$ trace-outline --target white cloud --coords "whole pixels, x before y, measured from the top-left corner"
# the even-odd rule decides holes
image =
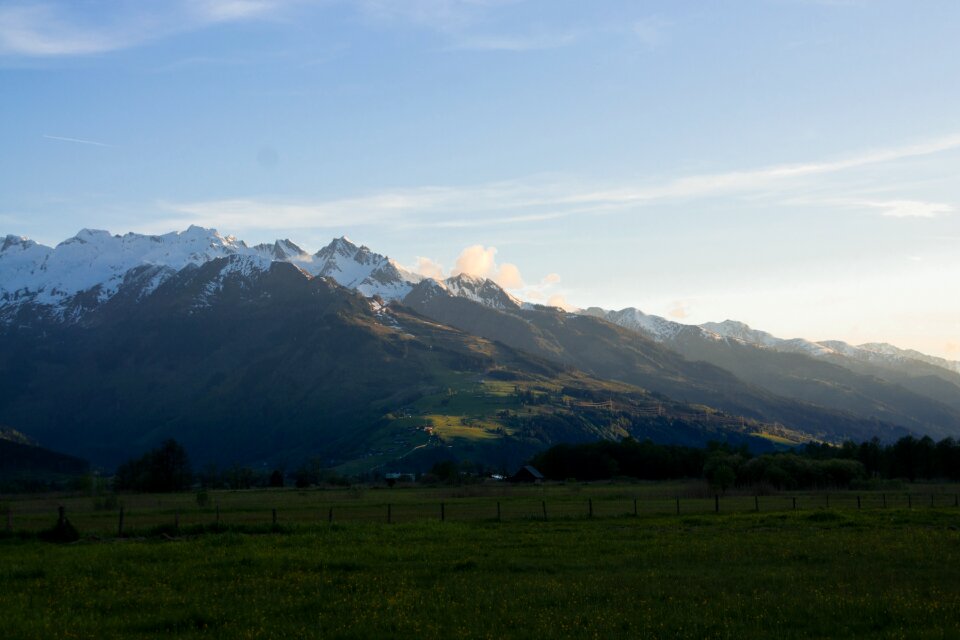
[[[447,50],[460,50],[522,52],[557,48],[567,46],[577,41],[580,34],[576,30],[546,29],[542,27],[537,30],[518,33],[492,33],[485,29],[491,15],[496,9],[517,3],[517,0],[361,0],[358,7],[366,17],[376,23],[388,25],[412,26],[436,32],[448,42]]]
[[[403,22],[445,33],[457,33],[473,25],[484,17],[489,10],[501,6],[515,3],[517,0],[359,0],[359,9],[370,19],[388,23]]]
[[[897,218],[932,218],[953,213],[956,209],[953,205],[946,203],[915,200],[871,200],[859,198],[805,198],[801,197],[787,201],[787,204],[794,204],[837,207],[849,209],[866,209],[877,210],[881,216]]]
[[[554,294],[548,298],[547,303],[548,306],[558,307],[568,311],[573,311],[577,309],[569,303],[563,295],[559,294]]]
[[[560,282],[561,278],[559,274],[555,273],[548,273],[545,277],[541,279],[541,285],[547,285],[556,284]]]
[[[472,35],[458,37],[450,48],[464,50],[491,51],[509,51],[516,52],[552,49],[568,46],[576,42],[579,37],[576,33],[569,31],[552,33],[539,33],[515,35]]]
[[[479,278],[484,278],[492,280],[505,289],[522,290],[526,287],[518,267],[511,263],[498,263],[496,259],[497,249],[493,247],[486,247],[480,244],[465,247],[456,259],[454,268],[450,271],[449,276],[464,274]],[[421,275],[439,280],[444,280],[447,276],[441,264],[429,258],[417,257],[416,265],[410,269]]]
[[[881,209],[881,215],[888,217],[905,218],[911,217],[922,218],[931,218],[954,212],[954,207],[948,204],[943,203],[903,200],[896,201],[876,202],[864,203],[868,206]]]
[[[670,24],[663,19],[653,16],[639,20],[634,23],[632,29],[633,33],[640,41],[643,44],[649,48],[655,48],[663,44],[666,40],[665,30]]]
[[[438,281],[445,279],[445,271],[441,265],[429,258],[417,256],[416,261],[416,265],[411,269],[413,272]]]
[[[93,54],[126,47],[144,36],[134,34],[132,28],[119,31],[71,24],[65,19],[54,5],[29,5],[0,7],[0,52],[29,56],[48,56]]]
[[[93,11],[77,7],[77,3],[52,0],[44,3],[20,3],[0,8],[0,54],[35,57],[79,56],[122,50],[179,33],[220,23],[263,17],[295,2],[295,0],[180,0],[156,3],[114,3],[93,19]]]
[[[688,317],[690,314],[689,306],[681,301],[675,301],[668,312],[669,316],[677,320],[682,320]]]
[[[928,217],[952,212],[952,205],[904,199],[876,201],[863,198],[808,199],[809,185],[799,179],[843,172],[857,168],[939,153],[960,147],[960,135],[952,135],[924,143],[879,150],[830,161],[763,167],[753,170],[684,176],[655,183],[596,186],[571,180],[539,177],[465,186],[430,186],[407,188],[347,198],[292,202],[276,199],[243,198],[159,204],[172,215],[155,223],[158,230],[166,231],[194,223],[241,232],[252,229],[315,229],[365,225],[377,225],[398,228],[463,228],[542,223],[565,217],[609,214],[656,203],[735,195],[793,198],[792,202],[819,205],[880,208],[890,216]]]
[[[454,268],[451,275],[455,276],[463,273],[477,277],[489,277],[495,269],[495,255],[498,250],[494,247],[484,247],[483,245],[477,244],[465,248],[458,257]]]
[[[204,0],[200,1],[194,0],[192,5],[194,9],[201,17],[211,21],[229,21],[246,19],[265,14],[276,9],[284,3],[273,0]]]
[[[501,273],[503,266],[497,264],[495,257],[498,250],[494,247],[485,247],[479,243],[465,248],[458,257],[451,273],[452,276],[464,274],[480,278],[488,278],[500,284]],[[508,264],[505,281],[512,283],[519,281],[522,287],[522,281],[519,276],[519,271],[515,265]],[[509,288],[516,288],[508,285],[500,285]]]
[[[502,287],[508,289],[518,289],[523,287],[524,283],[518,267],[511,263],[504,263],[500,265],[494,280]]]

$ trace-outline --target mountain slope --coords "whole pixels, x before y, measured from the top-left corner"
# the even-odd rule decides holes
[[[413,397],[459,380],[487,399],[493,396],[481,377],[508,362],[523,362],[520,388],[534,380],[557,416],[571,404],[560,377],[582,378],[590,389],[629,386],[627,395],[651,392],[703,407],[669,408],[680,419],[736,426],[757,429],[774,422],[821,438],[893,438],[911,431],[939,436],[960,433],[960,375],[936,359],[917,359],[888,345],[849,345],[780,339],[731,320],[695,328],[630,309],[611,313],[594,307],[576,315],[519,301],[491,281],[463,274],[441,281],[420,278],[389,259],[342,237],[311,255],[288,239],[254,246],[193,226],[184,232],[150,236],[84,230],[52,249],[17,236],[6,236],[0,249],[0,382],[0,420],[7,410],[24,424],[69,438],[91,459],[112,459],[133,445],[154,444],[159,433],[211,432],[197,420],[221,430],[223,451],[207,453],[221,459],[247,459],[257,451],[323,450],[332,458],[366,447],[391,393]],[[84,417],[74,421],[69,402],[31,415],[31,407],[44,405],[43,383],[59,386]],[[285,426],[272,435],[254,426],[268,419],[256,399],[264,399]],[[628,424],[652,411],[648,401],[623,400]],[[78,426],[75,433],[63,425],[88,425],[95,416],[103,422],[96,427],[97,445]],[[326,418],[364,425],[337,436]],[[315,407],[325,417],[314,426],[294,407]],[[435,392],[416,407],[442,417]],[[504,420],[490,420],[484,428],[513,437]],[[230,423],[242,425],[243,442],[233,443],[226,435]],[[311,375],[280,373],[295,360]],[[130,424],[139,421],[151,425],[132,441]],[[83,394],[65,386],[69,375]],[[383,359],[401,347],[402,356]],[[401,300],[406,307],[384,304]],[[205,372],[213,382],[195,376]]]
[[[424,319],[404,309],[385,307],[321,277],[311,277],[294,265],[248,255],[233,255],[180,269],[146,298],[137,298],[134,278],[76,324],[48,321],[0,329],[0,420],[60,449],[110,467],[173,436],[187,447],[196,462],[295,464],[311,456],[358,471],[404,459],[412,465],[440,454],[511,465],[550,443],[632,435],[704,443],[708,438],[749,437],[750,425],[733,419],[730,426],[705,414],[699,424],[696,409],[627,385],[607,382]]]
[[[838,353],[829,343],[816,343],[804,340],[783,340],[735,321],[690,326],[643,314],[634,308],[608,312],[595,308],[587,311],[650,337],[690,359],[707,362],[730,371],[746,382],[782,396],[872,419],[903,425],[917,432],[939,437],[957,434],[960,429],[960,389],[947,381],[951,374],[943,369],[941,379],[920,379],[915,376],[897,375],[893,369],[858,362]]]
[[[726,370],[706,362],[688,360],[675,352],[635,332],[586,314],[571,314],[547,307],[502,311],[490,308],[467,299],[452,296],[435,283],[425,281],[415,287],[403,302],[423,315],[468,332],[584,371],[601,378],[618,380],[687,401],[721,408],[730,413],[748,416],[761,420],[781,422],[802,431],[832,438],[842,437],[867,438],[877,435],[888,437],[906,433],[905,429],[875,418],[863,419],[846,412],[794,400],[746,383]]]

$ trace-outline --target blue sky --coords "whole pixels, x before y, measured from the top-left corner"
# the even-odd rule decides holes
[[[4,0],[0,10],[0,230],[55,244],[84,227],[159,233],[200,223],[255,243],[287,236],[311,251],[342,234],[427,273],[467,266],[498,279],[526,298],[616,308],[631,306],[689,323],[735,318],[783,337],[885,341],[960,360],[960,213],[960,37],[960,3],[945,1],[744,0],[736,2],[509,0],[213,0],[24,2]]]

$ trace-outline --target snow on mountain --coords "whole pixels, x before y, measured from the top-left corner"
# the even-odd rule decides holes
[[[98,230],[83,229],[75,236],[62,242],[52,249],[22,238],[7,236],[0,252],[0,301],[9,304],[30,303],[55,307],[63,305],[80,292],[96,290],[97,299],[102,302],[113,296],[123,283],[128,271],[141,266],[170,267],[155,272],[153,277],[162,279],[190,264],[200,264],[216,258],[251,252],[246,245],[232,237],[222,237],[215,231],[192,226],[184,232],[174,232],[158,236],[149,236],[131,233],[121,236]]]
[[[581,313],[600,318],[617,325],[637,332],[657,342],[665,343],[675,339],[683,333],[695,332],[699,337],[713,341],[724,340],[722,336],[698,326],[684,324],[669,320],[660,316],[644,313],[638,309],[631,307],[617,311],[607,310],[597,307],[591,307],[581,311]]]
[[[438,282],[407,271],[388,258],[341,236],[312,255],[288,239],[251,247],[231,236],[221,236],[216,230],[192,226],[185,231],[157,235],[126,234],[122,236],[87,228],[52,249],[21,236],[7,235],[0,244],[0,320],[10,320],[23,305],[41,306],[50,317],[72,320],[123,290],[137,300],[152,294],[164,282],[188,266],[199,266],[216,259],[231,257],[222,270],[220,284],[211,282],[208,297],[222,288],[223,278],[248,277],[277,261],[291,263],[310,276],[328,278],[367,297],[378,296],[387,301],[403,300],[417,285],[417,296],[445,295],[465,298],[498,310],[513,311],[529,307],[489,280],[463,274]],[[733,320],[692,325],[682,324],[632,308],[612,312],[591,306],[580,313],[599,317],[647,336],[659,342],[669,343],[696,330],[698,337],[710,340],[729,340],[765,348],[823,358],[846,357],[869,363],[892,365],[916,360],[960,374],[960,363],[879,342],[855,346],[839,341],[814,342],[803,339],[781,339]]]
[[[266,272],[275,261],[260,255],[232,255],[225,259],[215,276],[205,282],[201,293],[196,300],[196,307],[210,306],[212,299],[218,294],[223,291],[228,281],[234,281],[242,288],[246,288],[247,284],[252,277]]]
[[[185,231],[156,235],[135,234],[112,235],[105,231],[85,229],[52,249],[20,236],[6,236],[0,246],[0,316],[10,318],[14,310],[28,304],[41,307],[54,317],[73,319],[84,309],[112,298],[123,286],[133,290],[136,300],[149,295],[171,276],[189,265],[198,266],[219,258],[238,256],[245,260],[230,261],[224,275],[245,275],[264,268],[274,261],[290,262],[310,275],[327,277],[368,297],[377,295],[387,300],[400,300],[422,278],[401,268],[391,260],[364,247],[358,247],[345,238],[338,238],[312,256],[288,239],[251,247],[231,236],[222,236],[215,230],[192,226]],[[83,305],[74,304],[82,293]]]
[[[731,320],[726,320],[720,323],[710,322],[699,325],[703,329],[724,337],[735,339],[745,343],[774,349],[778,351],[803,354],[820,357],[832,354],[833,350],[827,346],[801,338],[791,339],[782,339],[774,336],[767,332],[753,329],[745,323]]]
[[[644,334],[658,342],[663,342],[675,337],[688,326],[674,322],[659,316],[646,314],[638,309],[630,307],[617,311],[608,311],[594,307],[586,309],[585,313],[606,319],[608,321],[628,329]]]
[[[252,247],[253,251],[263,257],[276,261],[294,262],[303,261],[308,261],[312,258],[306,252],[297,245],[288,239],[278,240],[273,244],[260,244]]]
[[[422,281],[423,277],[407,271],[385,256],[373,252],[365,246],[357,246],[344,236],[336,239],[312,256],[307,258],[300,257],[289,260],[312,275],[327,277],[346,287],[354,289],[368,297],[377,295],[386,300],[398,300],[407,295],[416,283]]]
[[[932,356],[910,349],[902,349],[886,343],[867,343],[856,346],[840,341],[825,341],[818,344],[829,348],[835,353],[864,362],[884,365],[895,364],[911,361],[918,361],[948,370],[955,373],[960,373],[960,362]]]
[[[702,328],[724,337],[734,338],[743,342],[763,346],[772,347],[782,341],[766,332],[751,329],[746,323],[730,320],[726,320],[720,323],[710,322],[699,325]]]
[[[522,303],[491,280],[472,276],[463,273],[444,280],[443,285],[451,295],[468,299],[498,310],[520,310]]]

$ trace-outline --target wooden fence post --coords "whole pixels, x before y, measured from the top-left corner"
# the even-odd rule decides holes
[[[543,518],[545,522],[547,519],[547,512],[546,505],[545,501],[542,501],[542,504]]]
[[[58,508],[58,527],[62,527],[65,526],[65,520],[66,522],[65,513],[65,507],[61,505]]]
[[[634,498],[633,501],[633,507],[634,517],[638,516],[638,502],[636,498]]]
[[[882,502],[883,508],[886,508],[887,506],[887,502],[885,493],[883,494],[882,495]]]
[[[175,512],[174,524],[174,528],[175,532],[179,532],[180,525],[179,518],[179,509],[176,509]]]
[[[333,506],[329,507],[328,516],[328,523],[332,523],[333,521]]]
[[[118,537],[123,537],[124,521],[124,517],[125,511],[122,505],[119,512],[118,529]]]
[[[757,495],[755,495],[755,511],[758,512],[760,511],[759,506],[759,500]]]
[[[793,497],[792,498],[792,504],[793,510],[797,510],[797,500],[795,496]]]

